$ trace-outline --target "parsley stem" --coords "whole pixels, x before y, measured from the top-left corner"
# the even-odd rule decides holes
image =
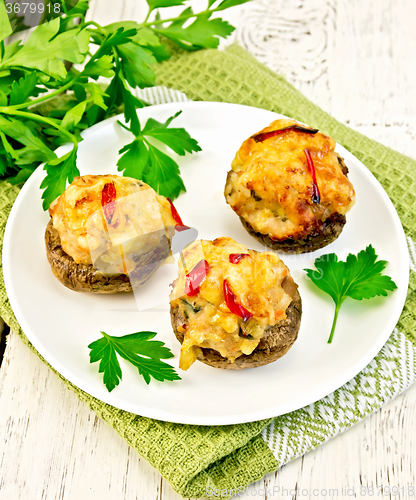
[[[59,0],[60,3],[63,11],[66,15],[68,12],[65,2],[65,0]]]
[[[141,23],[141,26],[145,27],[149,27],[167,22],[180,21],[189,19],[194,17],[198,17],[204,15],[208,13],[212,13],[216,12],[216,9],[206,9],[206,10],[198,13],[194,13],[182,15],[174,18],[166,19],[162,19],[156,20],[149,22],[145,22]]]
[[[131,133],[133,133],[129,127],[128,127],[119,120],[117,120],[117,122],[120,126],[126,130]]]
[[[8,109],[16,109],[14,110],[23,109],[35,105],[48,100],[64,92],[75,84],[79,78],[83,76],[82,72],[80,72],[66,84],[59,88],[37,99],[32,100],[12,106],[8,106]],[[96,53],[92,55],[90,59],[86,65],[84,69],[93,64],[100,56],[100,49],[98,49]],[[91,23],[95,24],[97,23],[93,23],[91,20]]]
[[[146,17],[144,21],[142,22],[145,23],[147,22],[152,11],[153,10],[149,9]]]
[[[332,343],[332,341],[336,325],[340,308],[341,308],[342,302],[342,301],[337,304],[336,304],[334,317],[330,334],[330,336],[327,343]]]
[[[31,120],[47,124],[55,128],[65,135],[74,143],[75,147],[78,147],[78,142],[75,136],[64,128],[59,125],[53,120],[34,113],[29,112],[19,111],[18,110],[5,107],[1,107],[0,112],[7,115],[18,116]]]
[[[16,110],[26,108],[30,106],[36,105],[60,94],[64,92],[73,85],[76,81],[81,75],[80,73],[66,84],[58,89],[43,96],[37,99],[31,100],[24,103],[16,104],[18,105],[9,106],[9,109],[14,109]]]
[[[82,27],[83,28],[90,26],[94,26],[98,29],[97,30],[104,34],[108,34],[107,30],[106,30],[101,26],[97,23],[93,21],[89,21],[85,23],[84,23]]]

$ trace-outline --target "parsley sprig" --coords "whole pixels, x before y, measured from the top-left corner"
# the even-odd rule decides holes
[[[153,332],[144,331],[118,337],[109,335],[101,331],[103,337],[89,344],[90,354],[90,363],[100,362],[99,367],[99,373],[103,373],[103,382],[110,393],[120,382],[122,378],[122,373],[117,354],[138,368],[139,373],[148,385],[152,378],[159,381],[172,381],[181,379],[172,366],[160,360],[174,357],[172,353],[161,341],[152,340],[157,334]]]
[[[316,269],[305,269],[307,275],[318,288],[330,295],[335,304],[335,313],[328,343],[332,342],[340,308],[347,297],[357,300],[368,299],[378,296],[387,296],[389,291],[395,290],[397,286],[389,276],[381,274],[387,265],[387,261],[379,260],[372,245],[368,245],[366,249],[359,252],[357,256],[350,253],[345,261],[338,261],[337,255],[333,253],[324,255],[316,259],[314,263]]]
[[[144,137],[156,137],[175,151],[172,141],[174,134],[167,124],[159,124],[150,120],[142,131],[135,109],[147,105],[132,93],[132,89],[155,86],[155,75],[152,66],[171,57],[168,47],[162,40],[166,38],[181,48],[189,51],[217,47],[220,39],[228,36],[235,28],[214,14],[228,8],[245,3],[250,0],[208,0],[207,9],[195,13],[186,0],[147,0],[149,10],[144,22],[125,21],[103,26],[93,21],[85,21],[89,0],[81,0],[74,6],[67,1],[62,17],[46,20],[34,30],[25,44],[18,41],[5,45],[4,40],[12,31],[6,10],[0,7],[0,178],[7,178],[13,183],[23,183],[43,161],[46,176],[41,185],[44,210],[79,173],[77,166],[77,151],[83,130],[111,116],[124,112],[124,117],[136,139],[125,152],[137,158],[138,152],[147,149],[146,165],[135,164],[130,168],[121,168],[125,175],[145,173],[147,180],[156,190],[162,189],[164,194],[174,199],[184,187],[177,168],[167,156]],[[184,5],[184,10],[175,18],[161,19],[160,8]],[[53,150],[67,142],[73,142],[73,150],[58,160]],[[175,181],[169,184],[162,182],[174,172]],[[197,144],[183,148],[187,152],[198,151]],[[111,80],[106,85],[96,82],[101,76]],[[192,140],[186,137],[185,143],[191,144]],[[185,137],[182,133],[178,139]]]
[[[123,171],[123,175],[140,179],[149,184],[162,195],[169,197],[176,198],[180,192],[186,190],[180,175],[178,164],[170,157],[161,151],[149,141],[149,138],[157,139],[179,155],[183,156],[187,153],[202,151],[196,140],[190,137],[189,133],[183,128],[169,128],[170,123],[182,113],[179,111],[164,123],[159,122],[152,118],[148,119],[142,131],[138,122],[130,128],[119,122],[122,127],[127,129],[136,136],[133,141],[122,148],[119,153],[124,153],[117,163],[119,171]]]

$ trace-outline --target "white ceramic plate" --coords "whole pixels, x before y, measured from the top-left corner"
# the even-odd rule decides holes
[[[168,302],[169,284],[176,276],[177,264],[164,265],[135,298],[133,294],[103,296],[69,291],[54,278],[45,255],[44,232],[50,216],[42,210],[40,184],[45,172],[40,167],[24,186],[14,205],[6,228],[3,266],[7,292],[18,321],[29,339],[42,356],[67,379],[91,395],[116,407],[148,417],[182,423],[214,425],[246,422],[284,414],[309,404],[332,392],[357,374],[378,352],[391,334],[404,304],[408,282],[408,255],[404,233],[398,216],[389,198],[373,175],[350,153],[339,145],[336,150],[345,158],[356,193],[357,202],[347,217],[348,221],[340,237],[329,246],[311,254],[283,257],[299,287],[303,302],[302,323],[298,339],[288,354],[273,364],[258,368],[238,371],[216,369],[197,362],[186,372],[181,372],[182,381],[161,383],[153,381],[147,386],[134,367],[121,360],[123,380],[111,393],[107,392],[96,364],[90,365],[88,344],[99,338],[101,330],[113,335],[122,335],[143,330],[158,331],[157,338],[165,342],[176,356],[169,361],[179,372],[178,363],[180,347],[171,329]],[[184,126],[199,142],[203,152],[178,159],[187,191],[176,200],[175,204],[185,223],[198,229],[200,238],[209,239],[227,235],[253,249],[265,249],[245,231],[236,215],[225,202],[223,192],[227,171],[236,152],[243,140],[280,116],[274,113],[250,107],[222,103],[190,102],[155,106],[138,111],[142,124],[149,116],[163,122],[178,110],[184,110],[173,126]],[[334,308],[330,298],[313,287],[303,272],[321,254],[335,252],[342,259],[365,248],[371,242],[379,256],[389,262],[386,271],[398,285],[398,289],[388,297],[359,302],[347,299],[341,310],[333,343],[327,344]],[[116,123],[116,116],[87,130],[79,149],[78,164],[81,174],[100,174],[115,173],[119,149],[133,138]],[[59,157],[70,148],[64,145],[58,152]]]

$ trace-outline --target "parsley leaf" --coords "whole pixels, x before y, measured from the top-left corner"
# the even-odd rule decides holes
[[[114,56],[106,54],[108,55],[104,55],[86,66],[83,72],[83,76],[88,76],[96,80],[101,76],[108,78],[114,77],[113,64],[114,66],[113,57]]]
[[[92,343],[88,346],[91,349],[90,354],[90,363],[100,361],[99,368],[99,373],[103,373],[103,381],[109,392],[111,392],[119,383],[122,378],[122,373],[114,346],[104,337]]]
[[[44,170],[46,170],[47,174],[40,186],[41,189],[47,188],[42,194],[44,211],[48,209],[50,205],[56,198],[62,194],[66,187],[67,182],[71,183],[74,177],[81,175],[76,165],[77,149],[75,146],[72,150],[61,157],[50,161],[44,165]]]
[[[240,5],[246,3],[251,0],[223,0],[216,9],[218,11],[227,9],[234,6]]]
[[[179,6],[183,5],[185,0],[147,0],[150,9],[153,10],[157,8],[161,8],[173,6]]]
[[[38,80],[36,71],[28,73],[17,81],[14,81],[11,88],[10,99],[10,104],[11,106],[25,102],[31,96],[37,94],[33,91],[35,91]]]
[[[84,85],[84,89],[88,91],[90,95],[90,97],[85,101],[87,101],[91,100],[94,104],[100,107],[104,110],[108,109],[107,108],[107,107],[104,100],[107,95],[101,88],[99,84],[92,82],[90,82]]]
[[[0,129],[0,139],[3,145],[4,150],[13,158],[16,159],[18,159],[18,157],[17,153],[12,147],[8,141],[6,137],[2,131]]]
[[[68,11],[68,17],[76,17],[80,16],[84,17],[89,7],[88,3],[89,3],[90,0],[79,0],[74,7],[70,8],[72,9]]]
[[[154,53],[155,57],[159,60],[157,56],[162,55],[166,58],[169,58],[170,56],[164,45],[163,45],[155,32],[149,28],[143,27],[135,21],[123,21],[108,25],[104,28],[109,32],[112,33],[116,31],[120,28],[136,30],[136,34],[131,37],[131,42],[138,46],[144,47]]]
[[[181,110],[168,119],[165,123],[161,123],[152,118],[149,118],[142,132],[143,135],[154,137],[165,144],[176,153],[182,156],[189,152],[189,153],[201,151],[197,141],[191,137],[187,131],[183,128],[168,128],[169,124],[178,116],[183,112]]]
[[[83,101],[74,107],[69,109],[65,115],[63,120],[61,126],[67,130],[71,130],[78,124],[82,117],[87,105],[87,101]]]
[[[24,145],[38,149],[41,161],[47,161],[56,158],[56,154],[42,142],[42,140],[35,136],[29,127],[27,122],[20,121],[11,117],[5,117],[0,115],[0,127],[4,134]]]
[[[22,183],[26,181],[32,174],[36,169],[37,167],[37,163],[34,167],[26,166],[21,169],[16,175],[8,179],[9,182],[14,185]]]
[[[182,112],[180,111],[163,123],[152,118],[148,119],[143,129],[137,133],[137,128],[131,131],[136,135],[136,139],[122,148],[119,153],[124,154],[117,163],[118,171],[123,171],[123,175],[140,179],[147,183],[161,195],[175,199],[183,191],[187,191],[181,178],[178,164],[171,158],[148,141],[145,137],[151,137],[158,140],[166,145],[176,153],[182,156],[188,153],[202,151],[197,141],[191,137],[184,128],[169,128],[170,123]]]
[[[120,55],[122,60],[125,77],[130,86],[134,88],[137,87],[143,88],[155,85],[155,74],[150,66],[156,64],[156,59],[150,51],[130,42],[123,45],[117,48],[117,51]]]
[[[110,51],[115,46],[117,46],[131,42],[132,38],[137,34],[137,29],[129,29],[125,30],[124,27],[119,27],[116,31],[109,34],[101,45],[101,50],[105,52],[106,51]]]
[[[122,377],[122,373],[118,359],[117,354],[137,367],[140,375],[144,378],[146,384],[150,384],[151,378],[162,382],[167,380],[172,381],[181,379],[172,366],[160,360],[174,357],[172,353],[161,341],[150,340],[156,336],[156,332],[149,332],[145,331],[126,335],[119,337],[100,332],[104,336],[88,345],[90,352],[90,363],[99,362],[99,373],[103,373],[103,381],[110,393],[119,384]]]
[[[122,92],[123,83],[117,74],[113,78],[110,83],[107,87],[103,97],[106,110],[104,112],[104,108],[97,105],[93,105],[87,112],[88,122],[90,126],[106,118],[112,112],[116,109],[123,103]]]
[[[123,147],[118,153],[125,153],[119,160],[117,164],[118,168],[118,171],[123,171],[123,176],[139,179],[144,179],[144,172],[147,166],[148,166],[149,156],[148,150],[142,138],[138,138],[131,143]]]
[[[395,290],[397,286],[389,276],[381,274],[387,265],[387,261],[379,260],[372,245],[368,245],[366,249],[359,252],[357,256],[349,254],[345,262],[339,261],[335,253],[323,255],[315,260],[315,270],[311,269],[305,269],[307,275],[318,288],[330,295],[335,304],[335,313],[331,331],[328,343],[332,342],[339,311],[342,304],[347,297],[357,300],[368,299],[378,296],[388,296],[387,292]]]
[[[0,42],[2,41],[10,35],[12,34],[12,28],[7,14],[6,7],[4,2],[0,2]]]
[[[210,19],[211,11],[198,16],[191,24],[185,27],[184,26],[187,19],[175,21],[166,27],[155,28],[156,32],[161,34],[172,40],[180,47],[187,50],[197,50],[201,48],[216,48],[219,44],[219,37],[227,38],[235,29],[225,21],[218,18]],[[192,17],[192,11],[189,7],[180,15],[186,17]]]
[[[2,61],[8,59],[22,48],[21,41],[22,40],[16,40],[16,41],[9,44],[4,47],[4,53],[0,59]],[[4,70],[1,74],[2,77],[6,75],[2,73],[8,70]]]
[[[173,199],[177,198],[182,191],[187,191],[180,176],[179,168],[176,162],[168,156],[152,145],[148,144],[149,149],[150,167],[144,177],[146,182],[160,194],[164,196]]]
[[[124,114],[126,123],[130,123],[132,133],[136,136],[140,134],[141,128],[136,109],[136,107],[143,107],[143,103],[136,98],[130,91],[124,81],[120,86],[121,93],[124,104]]]
[[[54,78],[60,79],[65,77],[67,73],[62,59],[75,63],[83,63],[89,47],[89,33],[87,29],[76,28],[59,34],[60,24],[60,19],[57,18],[47,23],[38,26],[33,32],[22,48],[8,59],[1,62],[0,67],[11,68],[18,66],[36,69]]]

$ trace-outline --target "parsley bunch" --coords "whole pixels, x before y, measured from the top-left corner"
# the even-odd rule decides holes
[[[167,128],[174,117],[163,124],[150,119],[142,130],[135,109],[147,105],[132,93],[131,89],[155,86],[155,76],[152,65],[170,58],[168,47],[162,40],[168,39],[182,49],[191,51],[203,48],[216,48],[221,37],[226,38],[235,29],[224,20],[212,17],[214,13],[244,3],[250,0],[208,0],[207,9],[201,12],[195,12],[185,5],[187,0],[147,0],[149,8],[145,22],[125,21],[103,26],[85,19],[89,0],[81,0],[68,11],[63,1],[64,15],[38,26],[24,45],[17,41],[5,46],[4,40],[12,31],[3,2],[0,1],[0,178],[7,178],[13,183],[25,182],[42,161],[47,174],[41,185],[44,210],[48,208],[51,203],[79,173],[77,166],[77,153],[81,131],[123,110],[126,123],[135,137],[134,141],[122,150],[125,154],[118,163],[119,170],[128,175],[143,179],[162,194],[174,198],[185,189],[175,162],[145,138],[150,136],[162,141],[178,154],[200,150],[197,144],[183,129]],[[157,9],[182,5],[186,7],[179,16],[163,21]],[[73,150],[58,159],[53,150],[66,142],[73,142]],[[109,78],[110,82],[103,87],[96,81],[101,77]],[[82,64],[82,69],[77,69],[71,64]],[[172,177],[171,183],[163,181]]]

